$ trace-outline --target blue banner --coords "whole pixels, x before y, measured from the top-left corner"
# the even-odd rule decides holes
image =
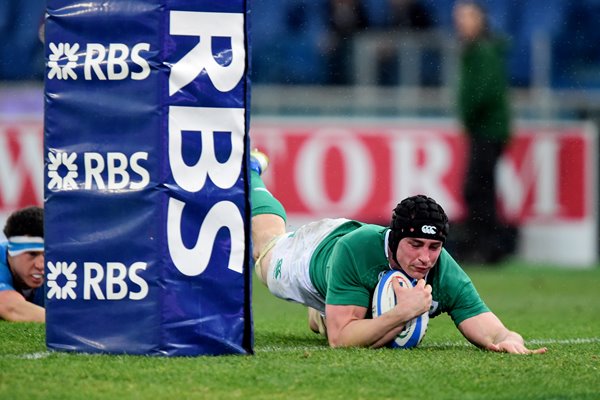
[[[45,205],[47,346],[53,350],[181,356],[208,354],[252,353],[250,210],[248,196],[248,113],[249,105],[247,0],[220,2],[209,0],[117,0],[87,1],[48,0],[46,27],[45,132]]]

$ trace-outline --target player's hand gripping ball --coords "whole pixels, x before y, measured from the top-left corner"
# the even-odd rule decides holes
[[[372,307],[372,311],[373,319],[392,309],[396,304],[396,299],[392,284],[393,279],[396,279],[402,287],[413,287],[411,280],[403,273],[399,271],[388,271],[382,277],[377,285],[373,296]],[[427,312],[407,322],[404,328],[393,341],[388,344],[388,347],[405,349],[415,347],[420,344],[426,332],[429,319],[429,315]]]

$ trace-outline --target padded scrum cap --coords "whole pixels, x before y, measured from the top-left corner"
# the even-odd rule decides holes
[[[403,238],[408,237],[420,238],[445,241],[449,231],[448,217],[442,207],[433,199],[424,195],[416,195],[405,199],[394,208],[390,226],[389,245],[393,257],[396,262],[396,253],[399,243]]]

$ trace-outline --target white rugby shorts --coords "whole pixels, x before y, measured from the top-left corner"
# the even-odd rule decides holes
[[[350,220],[339,217],[338,219],[324,219],[306,224],[295,231],[281,236],[273,248],[271,261],[267,273],[267,286],[272,294],[282,299],[299,303],[313,308],[324,314],[325,310],[325,298],[319,294],[310,279],[309,272],[310,261],[315,250],[324,238],[340,225]]]

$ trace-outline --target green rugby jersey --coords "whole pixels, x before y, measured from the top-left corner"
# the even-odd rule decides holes
[[[310,264],[310,279],[320,294],[326,298],[326,304],[339,305],[355,305],[368,308],[370,314],[370,307],[373,294],[381,273],[390,269],[385,250],[385,236],[389,228],[355,221],[350,221],[338,227],[323,239],[313,254]],[[448,313],[456,325],[469,318],[489,310],[480,297],[468,276],[446,250],[442,249],[439,259],[427,276],[427,283],[431,285],[433,301],[429,316],[434,317],[442,313]]]

